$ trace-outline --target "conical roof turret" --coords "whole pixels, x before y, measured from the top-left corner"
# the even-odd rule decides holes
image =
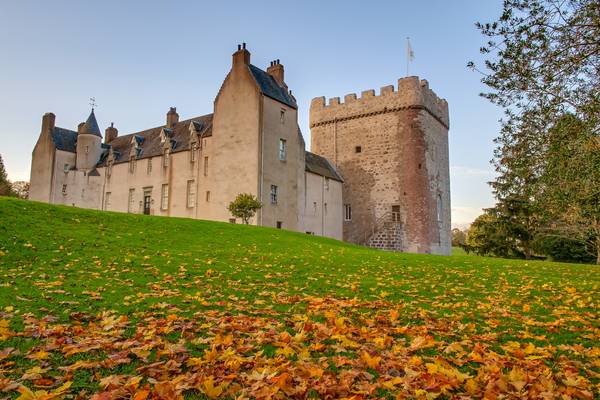
[[[90,134],[102,137],[96,118],[94,113],[94,109],[92,108],[91,112],[88,118],[81,129],[80,133],[83,134]]]

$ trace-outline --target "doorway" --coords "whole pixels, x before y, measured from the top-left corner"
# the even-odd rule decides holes
[[[144,192],[143,203],[143,212],[145,215],[149,215],[150,214],[151,198],[151,193],[147,191]]]

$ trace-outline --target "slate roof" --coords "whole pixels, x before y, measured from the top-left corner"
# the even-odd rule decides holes
[[[267,96],[291,107],[297,110],[297,104],[293,96],[289,94],[287,88],[280,86],[271,75],[259,68],[251,64],[250,63],[249,68],[262,93]]]
[[[52,138],[56,149],[60,150],[74,153],[76,152],[77,132],[70,130],[58,127],[54,127],[52,134]]]
[[[135,133],[116,137],[110,143],[115,156],[115,164],[129,161],[132,143],[132,137],[135,137],[139,147],[137,159],[147,158],[163,154],[163,145],[160,138],[160,132],[164,129],[168,132],[172,147],[171,153],[175,153],[180,151],[189,150],[189,145],[190,133],[189,129],[190,123],[193,123],[196,133],[204,137],[212,136],[212,122],[213,114],[209,114],[178,122],[170,129],[166,129],[164,125]],[[97,166],[102,166],[106,164],[106,156],[103,156]]]
[[[84,125],[83,130],[83,132],[101,137],[102,137],[93,109],[92,109],[90,114]]]
[[[343,183],[343,179],[338,172],[334,166],[325,158],[316,154],[306,151],[305,154],[305,170],[309,172],[314,173]]]

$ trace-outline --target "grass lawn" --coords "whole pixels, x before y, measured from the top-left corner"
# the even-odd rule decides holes
[[[388,253],[363,248],[328,239],[274,229],[201,221],[99,212],[0,198],[0,397],[29,399],[72,398],[118,399],[231,398],[470,398],[600,398],[600,325],[598,317],[600,270],[597,266],[500,259],[455,255],[450,257]]]

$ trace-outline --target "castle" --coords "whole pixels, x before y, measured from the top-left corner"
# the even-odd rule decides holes
[[[253,193],[263,205],[250,223],[337,238],[384,249],[447,254],[450,248],[449,194],[447,140],[448,114],[446,101],[437,99],[424,82],[411,77],[400,81],[398,91],[385,87],[379,97],[366,91],[360,100],[350,94],[343,105],[335,98],[326,106],[323,98],[313,100],[311,107],[312,152],[307,151],[297,120],[298,106],[284,79],[284,66],[276,59],[265,71],[250,63],[250,53],[243,43],[232,56],[232,65],[214,101],[213,113],[180,121],[175,107],[167,112],[164,125],[122,136],[113,124],[105,130],[104,141],[93,110],[76,131],[56,126],[54,113],[43,115],[41,132],[32,154],[30,199],[93,209],[237,222],[227,210],[227,205],[240,193]]]

